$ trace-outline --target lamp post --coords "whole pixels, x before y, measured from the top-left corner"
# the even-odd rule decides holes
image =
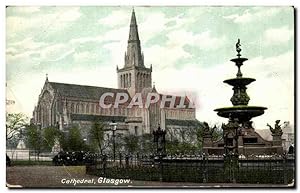
[[[41,129],[42,127],[41,123],[37,123],[37,128],[39,130],[37,130],[39,138],[38,136],[38,144],[41,144]],[[38,161],[39,161],[40,147],[39,145],[38,149],[35,150],[38,151],[34,153],[37,153],[38,157]]]
[[[165,139],[166,131],[162,130],[160,126],[159,126],[157,130],[153,131],[154,139],[154,143],[156,144],[157,154],[160,155],[164,155],[165,153]]]
[[[156,131],[153,131],[154,138],[154,142],[156,145],[157,152],[156,152],[159,158],[160,175],[160,181],[163,181],[163,165],[162,160],[163,162],[163,156],[165,156],[165,139],[166,131],[162,130],[160,125]]]
[[[110,126],[112,126],[111,130],[112,130],[113,144],[113,159],[115,163],[115,133],[117,129],[117,123],[114,122],[116,121],[112,121],[112,123],[110,123]]]

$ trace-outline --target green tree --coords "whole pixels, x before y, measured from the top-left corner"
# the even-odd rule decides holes
[[[175,154],[180,152],[179,145],[180,147],[180,142],[176,139],[175,139],[171,141],[167,141],[166,144],[166,152],[169,154]]]
[[[27,140],[29,147],[30,148],[34,150],[39,160],[39,155],[42,149],[43,140],[41,131],[36,125],[32,125],[32,124],[26,127],[26,134]]]
[[[69,129],[69,131],[66,143],[63,143],[63,149],[67,151],[78,151],[87,150],[87,147],[83,139],[79,129],[77,128],[79,127],[73,127]]]
[[[20,113],[15,113],[17,114],[6,114],[6,140],[9,140],[13,138],[18,134],[19,134],[21,129],[26,127],[27,125],[28,127],[28,119],[24,114]]]
[[[127,135],[126,137],[125,135],[123,139],[125,148],[128,153],[136,153],[138,151],[139,145],[139,137],[135,135]]]
[[[62,132],[56,127],[49,127],[44,129],[43,130],[43,146],[47,151],[51,150],[54,145],[55,141],[55,139],[58,139],[60,143],[64,138]]]
[[[19,134],[15,134],[17,135],[13,135],[13,137],[6,141],[6,147],[8,148],[15,149],[17,146],[19,142],[20,137]]]
[[[139,149],[140,147],[139,151],[144,154],[149,154],[154,152],[154,151],[153,134],[144,134],[140,136],[139,137],[140,144]]]
[[[104,143],[104,132],[105,124],[101,122],[97,121],[95,121],[92,126],[90,132],[90,134],[92,141],[93,144],[96,145],[97,148],[102,155],[103,153],[103,151],[106,146]]]

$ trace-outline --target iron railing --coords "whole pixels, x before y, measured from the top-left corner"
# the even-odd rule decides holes
[[[94,160],[93,164],[87,165],[87,173],[93,175],[111,178],[129,178],[133,180],[155,181],[178,182],[214,183],[229,183],[227,182],[258,184],[287,184],[293,182],[295,171],[295,160],[293,155],[280,155],[276,154],[272,155],[248,155],[250,156],[239,155],[238,164],[238,168],[234,172],[233,176],[234,182],[232,178],[228,178],[228,169],[231,171],[231,168],[225,168],[223,155],[209,155],[205,154],[195,155],[166,155],[162,157],[151,155],[143,155],[137,154],[133,155],[117,154],[115,162],[112,155],[97,155]]]

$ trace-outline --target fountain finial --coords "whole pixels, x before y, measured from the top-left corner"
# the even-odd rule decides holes
[[[240,52],[243,50],[239,47],[241,46],[240,41],[240,39],[238,39],[238,42],[236,44],[236,51],[238,52],[237,56],[238,56],[239,59],[241,55]]]

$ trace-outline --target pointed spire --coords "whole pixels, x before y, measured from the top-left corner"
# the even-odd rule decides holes
[[[48,73],[46,73],[46,82],[48,82]]]
[[[130,30],[128,42],[133,41],[139,41],[139,38],[137,25],[135,13],[134,9],[133,9],[131,17],[130,26]]]
[[[135,14],[134,8],[133,7],[131,19],[130,26],[136,26],[137,24]]]
[[[155,82],[153,82],[152,92],[155,93],[157,93],[157,91],[155,87]]]
[[[139,39],[138,28],[134,9],[133,8],[132,12],[130,24],[129,36],[128,40],[127,51],[125,54],[125,67],[129,67],[136,66],[144,67],[144,61],[143,56],[141,52],[140,40]]]

